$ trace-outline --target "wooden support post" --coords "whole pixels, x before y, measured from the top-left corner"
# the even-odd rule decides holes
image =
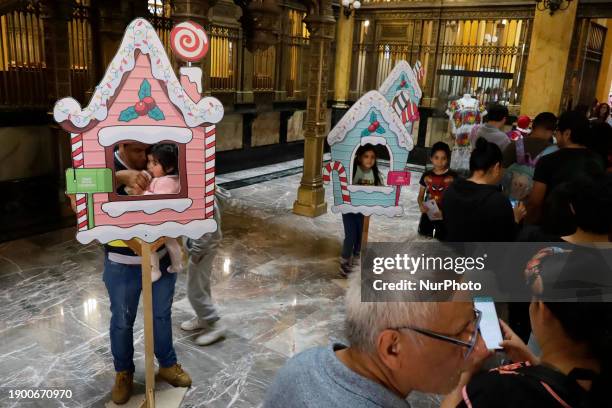
[[[154,365],[154,346],[153,329],[152,294],[151,265],[151,244],[141,241],[142,255],[141,253],[142,269],[142,290],[144,321],[144,334],[145,356],[145,380],[146,386],[144,407],[149,408],[155,408],[155,397],[154,392],[155,388]]]
[[[369,226],[370,220],[370,216],[364,216],[364,219],[362,232],[361,251],[362,253],[366,250],[368,241]]]
[[[136,238],[125,242],[134,252],[141,256],[142,284],[142,291],[144,322],[145,369],[145,400],[140,408],[155,408],[155,378],[154,351],[152,293],[151,266],[151,253],[157,250],[165,242],[165,238],[161,238],[152,243],[148,243]]]

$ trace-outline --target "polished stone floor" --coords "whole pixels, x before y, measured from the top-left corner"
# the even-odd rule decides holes
[[[300,177],[300,160],[219,176],[218,183],[231,189],[231,197],[223,206],[223,241],[215,261],[213,295],[230,334],[225,340],[207,347],[193,345],[193,337],[179,328],[180,322],[192,316],[185,294],[185,275],[179,275],[173,310],[175,344],[179,360],[195,380],[183,402],[183,407],[258,407],[276,371],[288,357],[311,346],[327,344],[332,339],[343,339],[343,297],[345,281],[338,278],[338,257],[343,234],[340,216],[332,213],[313,219],[294,216],[291,211]],[[114,376],[108,336],[109,302],[101,277],[102,255],[100,244],[83,246],[74,240],[72,228],[0,245],[0,406],[78,407],[103,406],[109,399]],[[405,215],[400,219],[371,218],[370,241],[416,240],[416,227],[419,214],[416,203],[417,179],[402,193]],[[19,389],[23,387],[72,389],[72,400],[15,403],[8,398],[8,388]],[[144,373],[142,320],[140,314],[135,327],[137,392],[143,389]],[[432,398],[423,395],[410,397],[414,407],[437,406]],[[332,193],[327,188],[328,203]]]

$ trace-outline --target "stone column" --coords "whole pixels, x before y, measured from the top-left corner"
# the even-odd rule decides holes
[[[351,72],[351,60],[353,49],[354,15],[355,13],[352,8],[349,15],[345,15],[344,11],[342,8],[339,13],[337,28],[335,61],[334,74],[334,102],[332,108],[332,127],[337,123],[348,109],[349,105],[347,105],[349,92]]]
[[[214,6],[217,0],[174,0],[172,4],[173,8],[172,14],[172,18],[175,24],[189,20],[204,26],[210,39],[210,30],[209,26],[210,22],[208,15],[210,8]],[[211,61],[209,54],[200,61],[193,64],[200,64],[203,73],[202,80],[203,95],[210,95],[210,75],[211,69],[210,67]],[[188,64],[179,59],[179,65],[182,66]]]
[[[543,111],[549,111],[555,113],[559,112],[570,47],[575,24],[578,1],[571,1],[568,9],[556,11],[551,17],[549,10],[540,11],[536,9],[533,25],[527,68],[521,101],[521,113],[532,117]]]
[[[99,45],[98,56],[96,64],[104,68],[108,66],[118,50],[119,46],[124,34],[125,29],[132,19],[134,10],[130,7],[131,3],[125,2],[117,3],[113,1],[105,0],[97,0],[99,20],[99,30],[98,37]]]
[[[318,2],[318,7],[307,17],[306,22],[311,35],[308,76],[307,107],[305,126],[304,157],[304,168],[297,199],[294,203],[293,210],[295,214],[313,217],[320,215],[327,211],[327,207],[322,180],[322,164],[327,111],[328,73],[328,63],[330,56],[330,44],[334,35],[334,20],[330,0]]]
[[[607,102],[610,96],[612,80],[612,20],[608,19],[606,23],[607,27],[607,36],[605,44],[597,86],[596,98],[601,102]]]
[[[289,72],[290,35],[290,30],[289,17],[286,6],[283,6],[280,18],[280,28],[281,26],[279,46],[277,48],[276,61],[277,59],[275,81],[276,79],[275,92],[275,101],[282,101],[287,99],[287,92],[286,85]]]
[[[57,99],[71,95],[69,51],[67,45],[69,43],[68,26],[72,13],[72,9],[71,2],[67,0],[59,0],[55,1],[46,1],[41,3],[42,7],[41,13],[43,22],[44,34],[44,45],[47,79],[47,84],[50,107],[54,104]]]
[[[67,45],[69,41],[68,26],[72,13],[72,6],[69,0],[59,0],[53,1],[49,0],[41,3],[41,16],[43,21],[44,37],[44,58],[46,65],[48,104],[50,108],[48,115],[51,129],[57,149],[51,153],[57,165],[58,191],[58,201],[61,203],[59,217],[66,218],[73,216],[68,200],[63,193],[65,189],[64,170],[72,166],[69,138],[66,134],[52,119],[53,106],[58,99],[72,95],[71,87],[69,51]]]

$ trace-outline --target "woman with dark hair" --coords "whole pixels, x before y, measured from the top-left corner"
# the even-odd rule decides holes
[[[502,177],[502,154],[500,148],[480,137],[477,142],[470,158],[470,177],[466,179],[458,179],[446,190],[443,206],[444,219],[447,231],[447,240],[453,242],[505,242],[514,241],[518,230],[518,224],[525,215],[525,206],[519,202],[514,209],[510,201],[500,190],[499,184]]]
[[[612,383],[612,303],[588,301],[577,294],[574,302],[554,301],[560,283],[570,282],[569,273],[581,276],[595,268],[599,269],[598,280],[609,288],[611,276],[601,272],[608,269],[605,258],[609,263],[610,256],[586,247],[578,247],[571,251],[549,248],[540,251],[532,260],[525,271],[525,279],[531,289],[532,297],[529,312],[533,333],[541,349],[540,357],[535,356],[510,327],[500,320],[504,336],[501,345],[509,358],[516,363],[477,374],[470,379],[465,376],[461,385],[445,399],[441,407],[503,408],[508,407],[534,408],[551,407],[566,408],[571,407],[590,408],[609,407],[611,399],[609,394]]]
[[[605,102],[598,105],[594,111],[594,115],[589,120],[602,123],[607,123],[612,126],[612,122],[610,117],[610,113],[611,109],[609,105]]]
[[[542,230],[545,234],[560,237],[552,241],[568,242],[577,244],[587,242],[608,242],[607,236],[612,230],[612,174],[591,178],[581,177],[571,182],[562,184],[550,195],[545,204],[547,209],[542,219]],[[530,241],[546,241],[546,239],[530,239]]]

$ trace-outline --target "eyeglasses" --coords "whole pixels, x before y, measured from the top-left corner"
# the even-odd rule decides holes
[[[445,341],[462,347],[466,347],[467,349],[464,354],[465,360],[469,357],[473,350],[477,341],[480,330],[480,324],[482,313],[479,309],[474,309],[474,331],[470,334],[470,338],[466,341],[438,333],[425,329],[409,326],[392,329],[393,330],[405,330],[403,329],[411,330],[426,336],[443,341]]]

